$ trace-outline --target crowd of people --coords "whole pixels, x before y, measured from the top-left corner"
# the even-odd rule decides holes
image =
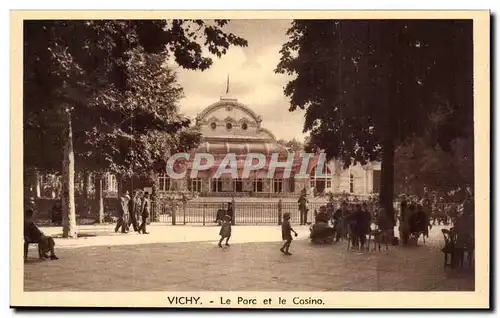
[[[428,237],[429,231],[435,224],[451,225],[456,231],[467,232],[470,238],[472,229],[474,208],[471,195],[467,195],[462,204],[452,203],[446,203],[441,199],[433,198],[426,192],[422,197],[401,195],[399,207],[394,209],[394,218],[389,217],[382,207],[380,207],[377,201],[372,199],[362,200],[355,198],[353,200],[343,199],[339,206],[335,206],[335,201],[331,201],[327,205],[320,207],[319,211],[314,211],[314,222],[313,229],[317,232],[327,232],[333,227],[336,243],[343,237],[350,237],[353,247],[364,247],[367,235],[376,230],[380,233],[385,233],[387,237],[392,237],[394,241],[390,244],[409,244],[410,239],[417,239],[421,236]],[[298,207],[301,214],[308,208],[303,206],[306,199],[302,195],[298,202]],[[392,232],[398,224],[399,238],[395,238]]]
[[[118,213],[118,218],[115,230],[117,233],[121,228],[121,233],[128,233],[130,230],[130,226],[132,226],[133,230],[141,234],[149,234],[146,230],[146,228],[151,209],[151,204],[149,192],[141,192],[140,190],[136,190],[132,199],[126,190],[119,200]]]
[[[367,202],[353,202],[343,201],[336,210],[333,203],[329,203],[325,206],[322,206],[319,211],[315,211],[313,229],[318,233],[324,232],[325,234],[332,229],[331,233],[333,233],[335,238],[335,242],[339,242],[343,238],[348,238],[352,241],[352,246],[363,248],[366,243],[366,237],[372,230],[372,224],[375,224],[378,229],[383,233],[392,229],[392,222],[382,208],[372,209]],[[329,224],[333,225],[330,228]]]

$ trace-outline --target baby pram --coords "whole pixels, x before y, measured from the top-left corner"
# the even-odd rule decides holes
[[[331,228],[327,223],[316,223],[318,224],[313,224],[310,228],[310,238],[312,243],[317,244],[330,244],[334,242],[335,238],[335,230],[332,226]]]
[[[316,214],[315,219],[315,223],[310,228],[310,239],[313,244],[330,244],[334,242],[335,238],[335,229],[328,225],[328,214],[324,211],[319,212],[321,213]]]

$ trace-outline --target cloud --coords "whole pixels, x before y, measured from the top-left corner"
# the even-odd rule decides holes
[[[248,40],[249,44],[247,48],[231,47],[226,55],[219,59],[215,57],[212,67],[205,71],[191,71],[180,68],[176,68],[179,83],[184,89],[185,98],[180,101],[181,112],[193,118],[206,107],[219,100],[226,90],[227,77],[229,74],[229,84],[230,96],[249,107],[263,118],[262,126],[272,131],[278,139],[289,139],[296,138],[301,141],[305,138],[302,132],[304,119],[302,111],[289,112],[289,99],[283,95],[283,88],[290,79],[284,75],[273,73],[280,59],[279,51],[287,39],[286,33],[291,21],[283,20],[232,20],[227,30]]]

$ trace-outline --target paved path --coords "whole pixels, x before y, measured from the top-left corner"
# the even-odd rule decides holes
[[[346,243],[323,246],[312,246],[307,239],[308,227],[297,227],[299,239],[293,242],[291,250],[295,255],[285,257],[279,251],[281,230],[276,226],[236,226],[233,230],[232,246],[222,249],[215,245],[219,227],[173,226],[151,226],[149,235],[111,233],[111,227],[82,227],[81,232],[96,236],[74,240],[56,239],[59,261],[39,261],[32,258],[25,263],[25,291],[188,291],[192,290],[225,291],[230,290],[253,291],[380,291],[474,290],[474,276],[464,271],[443,270],[443,257],[438,248],[441,244],[440,229],[433,229],[430,240],[425,246],[413,247],[390,247],[389,253],[346,251]],[[46,233],[57,234],[60,228],[44,229]],[[29,254],[34,258],[37,253],[32,249]]]

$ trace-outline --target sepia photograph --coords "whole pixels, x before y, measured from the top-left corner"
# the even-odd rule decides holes
[[[429,308],[489,307],[490,199],[489,11],[435,12],[376,12],[362,11],[309,13],[287,12],[153,12],[101,13],[11,11],[12,86],[11,117],[11,306],[279,308],[323,308],[369,306],[344,292],[365,292],[374,306],[389,307],[431,304]],[[420,301],[406,292],[422,292]]]

